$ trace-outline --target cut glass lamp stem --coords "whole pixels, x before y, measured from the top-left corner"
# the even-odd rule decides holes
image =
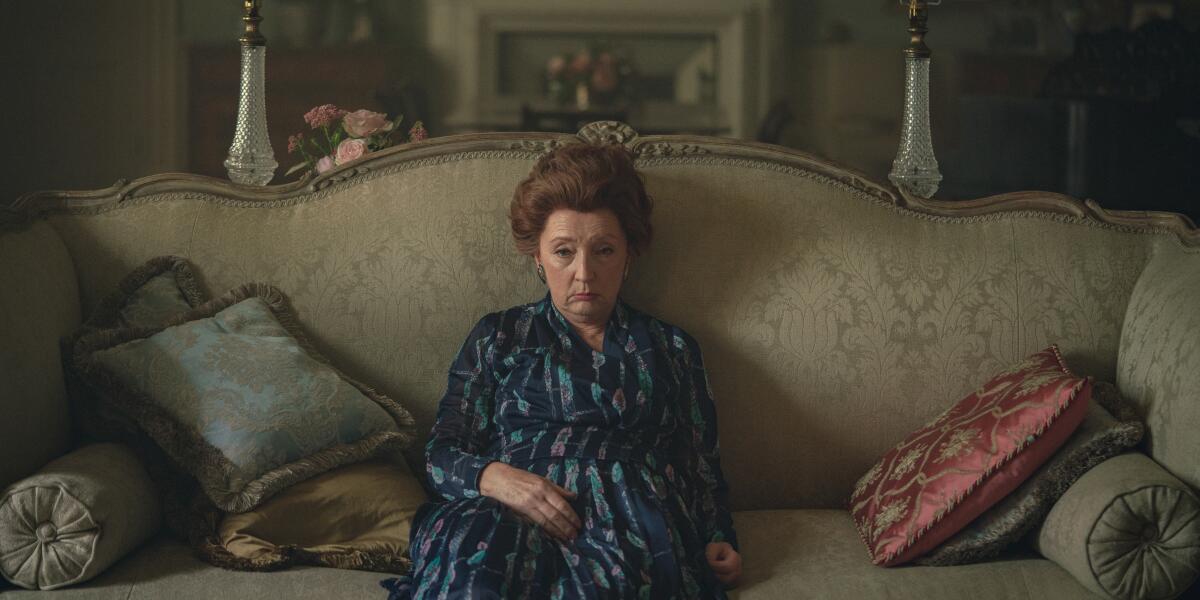
[[[935,1],[917,0],[900,1],[909,8],[909,30],[911,37],[910,46],[905,50],[906,60],[905,94],[900,144],[889,179],[902,190],[918,197],[929,198],[935,194],[942,179],[932,145],[929,112],[929,83],[931,52],[924,40],[927,30],[927,6],[940,4],[940,0]]]
[[[234,138],[224,164],[232,181],[249,185],[265,185],[270,182],[278,165],[274,157],[267,130],[265,99],[265,63],[266,41],[258,30],[258,23],[262,20],[258,13],[260,0],[244,0],[244,20],[246,31],[241,38],[241,68],[239,101]]]
[[[924,198],[932,197],[936,192],[942,179],[932,145],[929,115],[929,78],[930,58],[907,57],[904,110],[900,144],[889,178],[894,184],[914,195]]]

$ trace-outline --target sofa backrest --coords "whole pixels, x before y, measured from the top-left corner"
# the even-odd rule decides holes
[[[80,310],[74,269],[66,248],[55,229],[45,222],[34,222],[0,207],[0,490],[15,481],[35,472],[48,462],[69,450],[72,437],[65,389],[60,367],[59,338],[73,331],[80,325]]]
[[[257,190],[192,176],[161,176],[90,194],[29,196],[18,205],[44,214],[63,237],[76,266],[84,315],[130,270],[152,256],[171,253],[190,257],[213,294],[251,280],[273,282],[289,295],[303,325],[336,365],[410,406],[422,432],[428,432],[445,385],[446,369],[469,329],[482,314],[542,297],[530,260],[515,253],[505,217],[513,188],[543,152],[562,143],[626,143],[635,154],[655,203],[656,238],[649,253],[634,265],[625,295],[632,304],[690,331],[701,343],[718,407],[723,459],[734,509],[841,506],[856,480],[884,450],[1002,368],[1056,341],[1075,370],[1112,381],[1129,298],[1156,241],[1176,238],[1177,221],[1125,218],[1055,194],[1019,194],[958,204],[918,200],[812,157],[778,147],[708,138],[640,137],[622,124],[591,124],[576,137],[547,134],[483,134],[440,138],[381,152],[311,181]],[[419,470],[422,448],[414,446],[407,456]]]

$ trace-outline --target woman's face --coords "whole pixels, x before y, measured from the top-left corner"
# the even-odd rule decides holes
[[[615,306],[629,257],[627,240],[615,214],[608,209],[585,213],[567,209],[560,209],[551,213],[547,219],[539,240],[539,246],[535,259],[543,265],[552,300],[555,305],[572,324],[598,325],[606,322]]]

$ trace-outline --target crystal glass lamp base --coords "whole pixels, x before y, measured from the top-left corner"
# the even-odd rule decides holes
[[[278,165],[274,157],[267,130],[265,99],[265,46],[242,45],[241,76],[236,128],[228,157],[224,162],[230,179],[237,183],[249,185],[265,185],[270,182]]]
[[[226,159],[223,163],[227,170],[230,180],[238,184],[264,186],[273,179],[278,163],[268,156],[265,161],[260,157],[252,157],[244,162],[239,160],[235,162],[232,157]]]
[[[921,198],[930,198],[936,193],[943,177],[938,171],[936,167],[931,170],[917,168],[902,172],[894,165],[893,170],[888,177],[893,184]]]
[[[929,86],[930,58],[908,57],[906,61],[905,99],[900,143],[889,179],[899,188],[911,194],[924,198],[932,197],[937,190],[942,179],[933,150],[930,127]]]

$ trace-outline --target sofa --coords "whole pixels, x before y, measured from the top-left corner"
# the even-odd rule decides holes
[[[261,189],[188,174],[161,174],[95,191],[33,193],[16,200],[0,222],[0,490],[75,447],[58,341],[73,332],[124,275],[151,257],[172,254],[189,258],[207,289],[217,294],[251,280],[272,283],[287,294],[312,342],[340,369],[394,397],[411,411],[423,436],[431,427],[449,363],[472,324],[484,313],[538,299],[545,293],[529,261],[514,251],[505,216],[513,188],[543,152],[570,143],[620,143],[632,150],[654,202],[655,241],[632,269],[625,293],[628,302],[687,330],[701,343],[717,403],[723,463],[745,566],[735,598],[1097,598],[1097,582],[1022,545],[994,561],[951,567],[874,567],[844,506],[857,480],[891,445],[1005,367],[1055,342],[1075,372],[1114,383],[1136,406],[1148,429],[1142,450],[1194,491],[1200,479],[1200,231],[1179,214],[1118,212],[1053,193],[1023,192],[959,202],[920,199],[813,156],[771,145],[708,137],[642,136],[625,124],[599,121],[576,134],[490,133],[437,138],[380,151],[311,179]],[[227,571],[203,563],[181,542],[159,535],[89,582],[49,593],[0,588],[5,598],[383,597],[380,573],[307,567],[267,573]],[[1108,460],[1085,475],[1093,488],[1106,486]],[[422,443],[415,443],[404,458],[422,473]]]

